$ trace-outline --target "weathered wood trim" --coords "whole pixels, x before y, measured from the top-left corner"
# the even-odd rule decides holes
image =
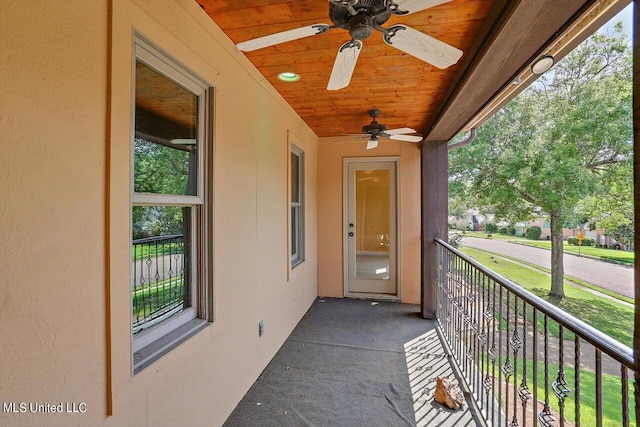
[[[422,227],[421,240],[422,250],[421,311],[423,318],[432,319],[436,317],[436,304],[437,248],[434,239],[439,236],[442,240],[447,240],[448,212],[448,156],[447,141],[423,143],[421,149],[421,204],[422,208],[421,217]]]

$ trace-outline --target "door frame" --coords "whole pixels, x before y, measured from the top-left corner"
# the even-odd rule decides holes
[[[366,299],[372,299],[394,301],[401,301],[402,292],[401,279],[401,245],[400,190],[400,156],[383,156],[379,157],[343,157],[343,219],[342,223],[343,243],[343,289],[344,297]],[[350,164],[357,163],[372,165],[384,162],[392,162],[395,166],[395,173],[396,223],[396,286],[396,295],[391,295],[371,293],[350,293],[348,285],[349,284],[348,233],[348,213],[349,199],[348,201],[349,176],[348,169]]]

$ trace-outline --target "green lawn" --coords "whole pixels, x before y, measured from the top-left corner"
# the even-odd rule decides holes
[[[182,254],[184,246],[182,242],[165,242],[158,244],[134,244],[132,248],[132,260],[135,261],[142,259],[158,258],[167,255],[175,255]]]
[[[184,299],[184,280],[181,276],[180,278],[175,278],[163,280],[133,291],[132,293],[133,301],[133,314],[135,318],[143,318],[152,314],[166,307],[176,304]]]
[[[602,374],[602,409],[603,427],[617,427],[622,426],[622,415],[621,378],[617,376]],[[580,369],[580,416],[581,426],[596,426],[596,405],[595,401],[596,375],[592,370]],[[565,401],[565,419],[575,423],[575,371],[572,367],[564,366],[565,378],[571,391],[569,396]],[[544,401],[544,364],[538,363],[538,376],[537,398]],[[629,404],[630,410],[631,425],[635,427],[635,400],[631,386],[629,390],[630,400]],[[532,392],[533,382],[533,361],[527,361],[527,371],[528,385]],[[554,410],[559,411],[558,401],[549,384],[550,404]],[[550,381],[554,380],[558,372],[558,364],[549,364],[549,371]],[[520,367],[522,362],[520,359],[518,364]]]
[[[565,282],[565,299],[559,302],[550,299],[548,295],[551,280],[548,274],[523,266],[499,256],[482,251],[463,247],[462,252],[472,257],[485,266],[518,284],[529,291],[553,304],[614,338],[627,346],[631,346],[633,342],[633,307],[599,296]],[[550,322],[550,331],[554,336],[558,335],[556,322]]]
[[[579,254],[584,256],[598,259],[609,262],[633,266],[635,255],[633,251],[627,251],[587,246],[581,247],[570,245],[565,242],[564,247],[565,253]],[[493,233],[491,238],[495,240],[502,240],[525,245],[533,246],[550,250],[552,242],[544,240],[532,240],[516,236]],[[466,232],[466,235],[472,237],[487,238],[486,232]]]
[[[630,347],[633,341],[633,308],[628,305],[606,299],[587,291],[566,283],[565,288],[566,298],[560,302],[552,300],[547,295],[550,288],[550,276],[544,272],[537,271],[502,257],[478,250],[462,247],[462,252],[499,274],[511,280],[531,292],[568,312]],[[621,382],[618,376],[602,375],[603,427],[616,427],[622,425],[621,394]],[[595,394],[595,376],[592,365],[580,371],[581,403],[581,424],[590,426],[596,425]],[[565,416],[570,422],[575,422],[574,397],[575,386],[574,379],[575,372],[573,368],[565,366],[565,378],[572,393],[566,401]],[[544,365],[538,364],[538,399],[544,400]],[[629,390],[630,394],[631,425],[636,426],[633,395],[633,385],[631,381]],[[550,320],[549,325],[550,335],[559,337],[558,325]],[[549,364],[549,374],[553,382],[558,371],[558,365]],[[529,387],[532,388],[532,361],[527,361],[527,376],[529,380]],[[549,387],[551,406],[558,411],[558,401]],[[574,335],[565,330],[565,339],[572,340]],[[543,318],[539,316],[538,330],[543,329]],[[527,318],[532,321],[532,314],[529,308]],[[522,360],[519,360],[518,366],[522,367]]]

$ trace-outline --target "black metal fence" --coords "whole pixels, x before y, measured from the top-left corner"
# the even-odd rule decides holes
[[[489,426],[635,426],[635,401],[630,389],[630,374],[634,372],[632,349],[477,263],[440,239],[436,239],[438,250],[438,321],[450,351],[460,368],[463,377]],[[630,329],[634,325],[620,325]]]
[[[132,268],[133,272],[132,295],[133,316],[132,321],[133,334],[138,333],[165,318],[181,311],[188,306],[189,292],[185,271],[185,261],[184,240],[182,235],[169,235],[132,240]]]

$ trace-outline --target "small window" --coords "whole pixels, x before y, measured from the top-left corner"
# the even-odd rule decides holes
[[[213,238],[207,230],[206,219],[210,217],[206,184],[212,165],[207,163],[207,119],[211,106],[208,86],[188,71],[139,38],[136,43],[134,135],[132,139],[133,166],[131,208],[132,225],[131,248],[131,321],[134,373],[143,368],[205,325],[209,318],[210,283],[207,279],[209,261],[207,255],[207,240]]]
[[[291,148],[290,171],[290,190],[291,194],[290,207],[290,232],[291,240],[290,244],[291,268],[295,267],[304,261],[304,152],[292,144]]]

